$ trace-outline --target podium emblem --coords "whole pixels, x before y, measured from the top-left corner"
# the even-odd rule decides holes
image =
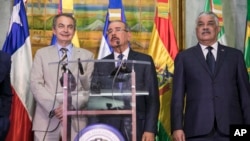
[[[113,127],[105,124],[95,124],[86,127],[80,131],[78,135],[76,136],[74,141],[125,141],[125,140],[119,131]]]

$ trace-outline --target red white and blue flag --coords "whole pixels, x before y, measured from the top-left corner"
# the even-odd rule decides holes
[[[113,20],[120,20],[124,22],[126,22],[126,19],[124,9],[122,2],[122,0],[109,0],[109,4],[107,13],[105,23],[103,30],[103,34],[101,44],[99,50],[97,59],[100,59],[110,54],[113,50],[110,46],[108,42],[108,38],[106,33],[107,33],[109,22]]]
[[[3,51],[11,54],[12,63],[11,70],[11,81],[13,97],[12,102],[11,113],[10,118],[11,122],[9,132],[7,136],[7,141],[25,141],[32,140],[32,132],[31,130],[32,124],[33,106],[34,108],[33,96],[30,91],[29,82],[31,66],[32,66],[32,55],[30,39],[29,30],[26,13],[25,6],[24,7],[25,0],[14,0],[13,7],[12,15],[11,16],[9,28],[5,42],[2,48]]]

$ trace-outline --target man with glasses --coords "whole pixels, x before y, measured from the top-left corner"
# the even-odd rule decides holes
[[[134,64],[134,68],[136,75],[136,88],[137,90],[143,87],[149,92],[149,95],[136,96],[136,131],[137,141],[152,141],[155,139],[155,135],[157,131],[157,125],[159,109],[159,94],[157,78],[154,62],[150,56],[145,54],[134,51],[130,46],[131,33],[127,24],[121,21],[111,21],[109,24],[107,33],[110,46],[113,48],[113,53],[103,58],[104,59],[114,59],[131,60],[146,61],[151,63],[151,65],[142,65]],[[128,124],[132,125],[131,124],[131,118],[128,116],[125,117],[121,116],[111,116],[100,119],[99,123],[106,123],[113,126],[119,130],[123,135],[126,140],[131,141],[131,129],[129,129]],[[100,63],[95,66],[95,70],[101,70],[97,73],[109,75],[115,68],[117,64]],[[131,106],[129,102],[124,102],[124,109]],[[129,67],[129,64],[126,65]]]

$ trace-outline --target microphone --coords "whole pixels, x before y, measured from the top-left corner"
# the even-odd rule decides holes
[[[77,83],[76,85],[76,80],[72,73],[69,69],[64,70],[67,71],[68,75],[68,79],[69,89],[70,91],[74,91],[76,89]],[[64,83],[63,82],[63,74],[59,80],[62,87],[63,87]]]
[[[78,58],[78,67],[81,75],[85,74],[84,73],[83,67],[81,63],[80,58]]]
[[[121,59],[121,64],[113,70],[110,74],[110,76],[115,76],[117,73],[117,75],[121,73],[122,74],[131,73],[132,72],[131,68],[130,70],[128,66],[127,68],[127,64],[126,61],[128,60],[124,59],[122,61]]]

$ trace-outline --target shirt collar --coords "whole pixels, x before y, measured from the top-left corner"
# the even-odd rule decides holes
[[[122,58],[127,60],[130,49],[129,47],[124,51],[122,52],[123,56],[124,57]],[[120,55],[120,53],[114,52],[114,55],[115,59],[118,59],[118,55]]]
[[[67,47],[64,47],[68,49],[68,53],[71,54],[73,46],[74,45],[70,44],[66,46]],[[61,51],[59,50],[63,47],[61,46],[60,45],[56,43],[56,46],[59,53]]]
[[[68,49],[67,54],[69,60],[70,60],[72,52],[73,46],[74,45],[70,44],[65,47],[63,48],[67,48]],[[62,56],[62,52],[59,50],[63,47],[61,45],[60,47],[60,45],[56,43],[55,45],[57,48],[59,56]]]
[[[213,50],[216,51],[218,50],[218,42],[216,42],[213,44],[209,46],[213,47]],[[200,47],[201,45],[202,50],[206,50],[206,47],[208,47],[199,43]]]

